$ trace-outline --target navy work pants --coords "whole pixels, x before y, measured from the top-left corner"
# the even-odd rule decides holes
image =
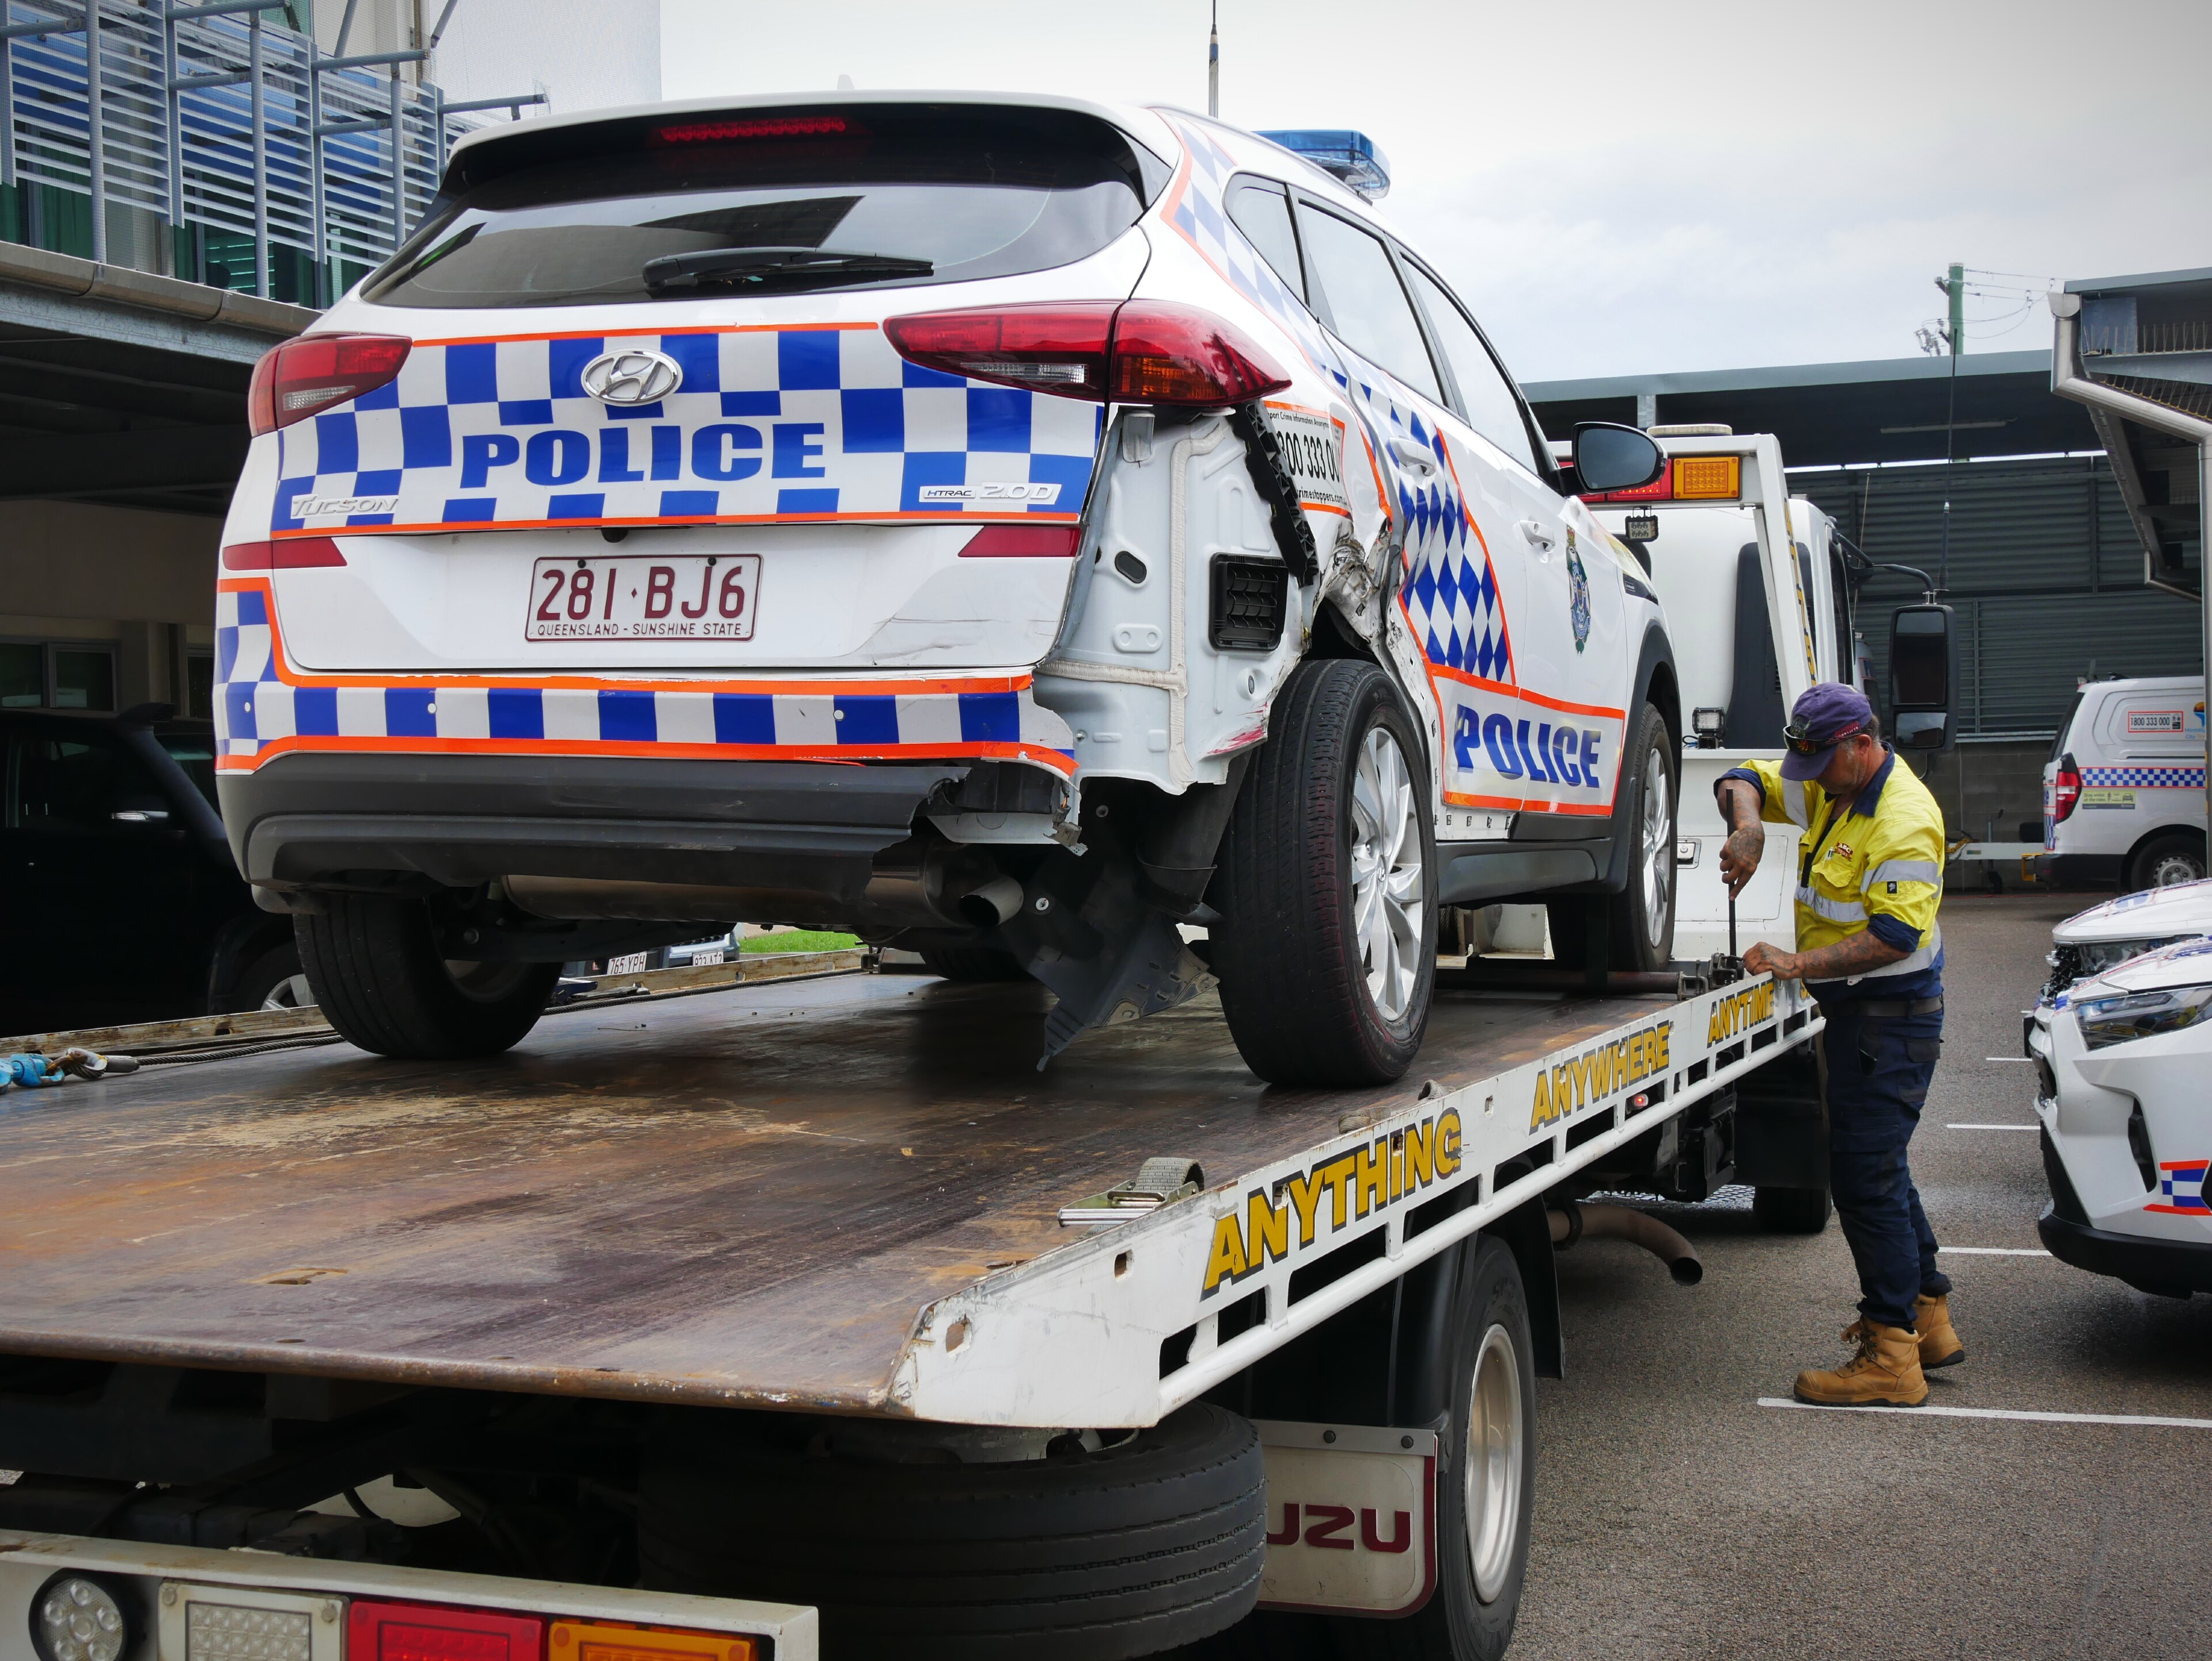
[[[1911,1329],[1917,1295],[1948,1295],[1951,1284],[1936,1266],[1936,1242],[1908,1171],[1907,1147],[1919,1119],[1941,1046],[1942,1011],[1919,1015],[1869,1016],[1856,1005],[1826,1007],[1826,1024],[1821,1040],[1829,1129],[1831,1191],[1844,1237],[1855,1260],[1863,1293],[1858,1310],[1870,1322]]]

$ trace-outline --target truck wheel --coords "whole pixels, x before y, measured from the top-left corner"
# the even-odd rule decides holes
[[[959,983],[999,983],[1024,981],[1030,978],[1023,964],[1009,952],[988,946],[949,946],[922,949],[918,952],[926,967],[945,980]]]
[[[1771,1233],[1817,1234],[1824,1232],[1832,1211],[1829,1188],[1808,1189],[1760,1185],[1754,1188],[1753,1208],[1754,1220],[1761,1231]]]
[[[1676,895],[1677,769],[1663,716],[1647,703],[1625,749],[1620,788],[1626,799],[1629,847],[1626,888],[1619,895],[1567,896],[1546,901],[1554,961],[1562,968],[1580,969],[1586,964],[1589,906],[1605,906],[1608,969],[1632,972],[1665,971],[1672,961]]]
[[[2130,862],[2126,880],[2128,891],[2133,892],[2197,881],[2206,875],[2203,837],[2184,832],[2158,836],[2140,849]]]
[[[1231,1034],[1246,1062],[1261,1079],[1281,1085],[1354,1086],[1395,1081],[1409,1068],[1424,1036],[1436,974],[1437,881],[1426,754],[1387,676],[1364,660],[1306,661],[1291,676],[1234,808],[1212,892],[1222,921],[1211,928],[1212,958]]]
[[[1451,1381],[1447,1437],[1437,1473],[1437,1585],[1428,1603],[1411,1616],[1389,1621],[1340,1619],[1334,1622],[1340,1651],[1352,1661],[1495,1661],[1504,1654],[1515,1628],[1528,1555],[1534,1504],[1535,1458],[1534,1348],[1522,1281],[1510,1250],[1497,1239],[1485,1238],[1472,1251],[1451,1320],[1448,1350]]]
[[[817,1443],[779,1445],[758,1426],[702,1439],[700,1415],[672,1416],[643,1455],[639,1491],[639,1553],[643,1585],[656,1589],[812,1603],[820,1610],[824,1661],[897,1654],[924,1661],[1123,1661],[1207,1637],[1243,1618],[1255,1604],[1265,1552],[1264,1470],[1256,1433],[1249,1420],[1201,1401],[1113,1445],[1000,1463],[878,1463],[822,1454]]]
[[[499,1053],[521,1040],[543,1013],[561,967],[556,964],[456,962],[441,958],[427,903],[416,899],[370,895],[325,894],[320,914],[295,914],[295,939],[313,1001],[339,1034],[363,1050],[394,1057],[441,1059]]]

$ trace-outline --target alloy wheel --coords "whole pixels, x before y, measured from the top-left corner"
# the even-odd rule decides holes
[[[1671,783],[1665,756],[1656,748],[1648,753],[1644,767],[1642,823],[1639,828],[1638,857],[1642,863],[1646,905],[1644,921],[1650,944],[1656,952],[1665,945],[1666,927],[1669,917],[1674,855],[1672,841]]]
[[[1424,926],[1424,859],[1419,811],[1411,776],[1395,737],[1379,725],[1367,733],[1358,754],[1352,786],[1352,873],[1353,919],[1367,989],[1375,1007],[1386,1020],[1399,1020],[1410,1006],[1419,972]]]

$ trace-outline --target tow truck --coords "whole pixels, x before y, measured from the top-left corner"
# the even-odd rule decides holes
[[[1033,1062],[1051,995],[1040,985],[848,972],[557,1009],[510,1054],[442,1063],[370,1058],[326,1034],[267,1032],[0,1103],[0,1661],[810,1661],[879,1652],[1115,1661],[1206,1640],[1261,1607],[1347,1644],[1346,1623],[1395,1622],[1399,1640],[1469,1659],[1501,1655],[1514,1629],[1534,1518],[1535,1378],[1564,1373],[1553,1254],[1589,1234],[1638,1239],[1693,1281],[1690,1249],[1654,1217],[1588,1197],[1620,1189],[1696,1201],[1731,1182],[1818,1197],[1765,1211],[1774,1227],[1826,1223],[1825,1144],[1811,1048],[1820,1016],[1801,990],[1716,958],[1630,974],[1591,958],[1486,956],[1480,914],[1456,920],[1425,1046],[1404,1080],[1351,1090],[1269,1087],[1243,1067],[1213,997],[1086,1036],[1041,1074]],[[1793,666],[1802,643],[1773,441],[1733,440],[1766,615]]]

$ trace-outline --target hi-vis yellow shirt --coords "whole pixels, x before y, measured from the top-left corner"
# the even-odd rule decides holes
[[[1778,762],[1759,760],[1730,770],[1723,778],[1743,778],[1759,790],[1763,820],[1796,824],[1803,834],[1795,879],[1799,951],[1826,946],[1868,928],[1908,955],[1850,981],[1881,979],[1883,995],[1920,995],[1937,986],[1942,944],[1938,921],[1945,853],[1944,825],[1940,810],[1923,782],[1891,752],[1867,785],[1850,800],[1832,800],[1817,782],[1784,781]]]

